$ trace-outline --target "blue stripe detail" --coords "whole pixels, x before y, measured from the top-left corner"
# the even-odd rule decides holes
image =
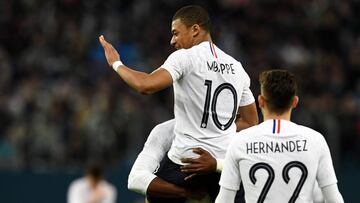
[[[273,133],[275,133],[276,124],[276,120],[274,118],[273,120]]]
[[[211,46],[211,42],[209,42],[210,49],[213,56],[214,56],[214,54]]]

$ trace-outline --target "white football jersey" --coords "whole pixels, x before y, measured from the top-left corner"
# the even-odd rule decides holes
[[[83,177],[73,181],[70,185],[67,196],[67,203],[81,203],[93,201],[93,197],[96,195],[97,191],[92,188],[90,182],[87,178]],[[96,202],[101,203],[115,203],[117,198],[117,192],[115,187],[110,183],[104,180],[101,180],[101,182],[99,182],[97,187],[104,193],[103,197],[98,201]]]
[[[232,190],[238,190],[241,180],[243,183],[246,202],[294,202],[298,203],[303,202],[313,202],[312,195],[314,188],[315,180],[317,180],[320,188],[337,183],[330,153],[327,143],[321,134],[309,128],[284,120],[267,120],[267,121],[237,133],[230,146],[226,155],[225,162],[220,181],[220,185],[225,188]]]
[[[174,132],[175,134],[175,139],[168,154],[169,158],[174,162],[178,164],[182,164],[180,159],[186,157],[198,157],[191,150],[195,147],[202,147],[217,158],[224,158],[229,143],[233,134],[236,130],[235,120],[237,112],[239,106],[245,106],[254,102],[254,98],[250,88],[250,79],[240,63],[236,60],[219,49],[212,43],[207,41],[188,49],[184,49],[178,50],[171,54],[161,67],[167,70],[170,74],[173,80],[174,94],[174,111],[176,123]]]

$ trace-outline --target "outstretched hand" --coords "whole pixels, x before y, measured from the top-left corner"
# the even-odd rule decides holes
[[[181,159],[182,163],[186,163],[189,165],[185,165],[181,167],[181,172],[187,173],[191,173],[189,176],[185,177],[185,181],[197,175],[211,173],[216,171],[216,168],[217,164],[216,160],[210,153],[205,150],[201,148],[193,148],[193,152],[200,155],[200,157],[196,158],[187,158]]]
[[[111,45],[113,44],[108,43],[105,39],[103,35],[102,34],[99,38],[99,40],[104,50],[105,54],[105,56],[109,65],[109,66],[113,66],[112,65],[115,61],[119,61],[120,60],[120,56],[116,49]]]

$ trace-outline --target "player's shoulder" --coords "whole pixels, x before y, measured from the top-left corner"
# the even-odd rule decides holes
[[[242,78],[242,80],[246,81],[250,81],[250,78],[247,73],[241,62],[235,58],[219,48],[218,49],[219,58],[220,58],[224,59],[226,63],[233,64],[233,66],[240,74]]]
[[[171,54],[172,56],[183,61],[197,61],[203,59],[207,57],[206,51],[209,51],[206,49],[208,49],[206,45],[207,42],[203,42],[199,44],[198,44],[186,49],[185,48],[179,49],[175,51]]]
[[[179,49],[177,50],[176,50],[170,54],[170,57],[174,57],[176,58],[183,57],[187,55],[188,55],[188,50],[186,49]]]
[[[72,182],[71,181],[70,188],[73,189],[78,189],[86,186],[86,181],[84,177],[76,179]]]
[[[204,54],[207,49],[206,46],[206,42],[201,42],[203,43],[198,44],[186,49],[180,49],[176,51],[179,51],[179,54],[185,55],[189,57],[193,56],[197,55],[196,56]]]
[[[162,123],[156,125],[153,130],[164,129],[164,128],[168,129],[169,128],[173,128],[175,124],[175,119],[171,119],[171,120],[166,121]]]
[[[314,137],[317,138],[321,139],[324,138],[322,134],[319,132],[309,127],[303,125],[297,124],[296,125],[298,129],[300,133],[301,132],[306,136]]]
[[[114,185],[109,182],[105,180],[102,181],[102,186],[105,187],[103,188],[110,192],[114,192],[112,193],[116,192],[116,189]]]
[[[296,131],[300,133],[302,137],[304,137],[308,140],[313,140],[310,142],[316,143],[316,145],[320,146],[327,145],[327,143],[324,136],[319,132],[309,127],[302,125],[297,124],[296,123],[297,127]]]

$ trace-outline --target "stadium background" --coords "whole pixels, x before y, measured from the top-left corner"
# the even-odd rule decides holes
[[[0,3],[0,202],[65,202],[67,187],[72,180],[82,175],[84,164],[91,159],[104,159],[107,179],[116,185],[118,192],[118,202],[142,202],[142,197],[126,189],[128,171],[151,129],[157,124],[173,117],[173,101],[171,88],[149,96],[139,95],[126,86],[106,64],[102,50],[98,42],[98,35],[103,34],[118,48],[125,64],[150,72],[159,66],[173,50],[169,43],[171,37],[170,28],[172,16],[177,9],[191,2],[178,0],[149,1],[143,0],[110,1],[92,0],[5,0]],[[210,13],[213,23],[213,39],[218,46],[241,62],[251,78],[254,95],[258,95],[257,74],[262,71],[271,68],[285,68],[295,73],[300,83],[300,104],[293,117],[296,122],[307,125],[323,133],[328,141],[336,168],[340,189],[346,202],[360,202],[357,185],[360,181],[360,0],[314,0],[310,1],[292,0],[275,1],[269,0],[219,0],[215,1],[190,1],[206,8]]]

